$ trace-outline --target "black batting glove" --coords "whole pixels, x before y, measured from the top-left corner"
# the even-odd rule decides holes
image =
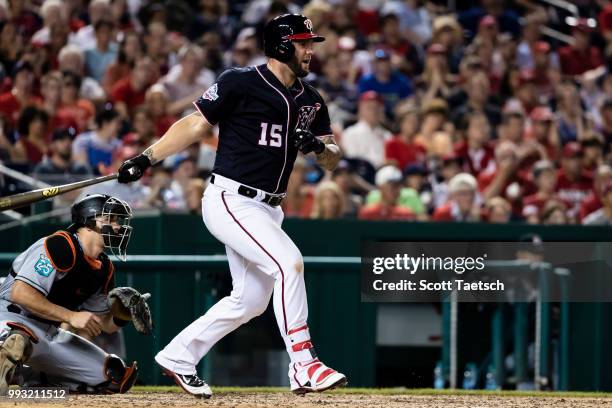
[[[135,181],[141,178],[145,172],[151,165],[150,159],[146,156],[142,154],[127,160],[122,164],[118,170],[118,179],[117,179],[119,183],[127,183]]]
[[[311,152],[318,154],[322,153],[325,149],[325,145],[322,141],[318,139],[308,130],[296,129],[294,133],[294,146],[304,154],[307,154]]]

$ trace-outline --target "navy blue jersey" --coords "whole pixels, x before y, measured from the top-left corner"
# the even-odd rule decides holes
[[[219,142],[213,172],[241,183],[274,194],[286,192],[288,179],[298,152],[293,143],[292,136],[296,128],[308,129],[316,136],[324,136],[331,135],[329,114],[322,98],[314,88],[298,79],[290,89],[284,86],[264,64],[260,66],[228,70],[221,74],[218,79],[194,104],[210,124],[219,124]]]

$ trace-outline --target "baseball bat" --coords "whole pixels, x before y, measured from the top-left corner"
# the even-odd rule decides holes
[[[108,175],[53,187],[44,188],[21,193],[5,197],[0,197],[0,211],[10,210],[35,203],[41,201],[75,190],[107,181],[116,179],[118,175],[115,173]]]

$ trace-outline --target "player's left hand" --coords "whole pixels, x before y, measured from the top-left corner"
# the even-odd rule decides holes
[[[129,287],[117,287],[109,292],[108,297],[108,303],[111,314],[116,318],[122,320],[131,320],[136,330],[141,333],[147,335],[151,333],[153,327],[150,309],[146,301],[150,296],[150,294],[141,294],[133,288]]]
[[[293,136],[294,143],[295,147],[299,150],[304,154],[307,154],[311,152],[318,154],[322,153],[325,149],[325,144],[314,136],[313,133],[307,130],[300,129],[296,129]]]

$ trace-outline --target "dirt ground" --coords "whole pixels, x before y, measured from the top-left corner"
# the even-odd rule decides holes
[[[18,401],[4,399],[0,399],[0,407],[15,407],[56,408],[64,406],[71,407],[90,407],[95,408],[110,407],[114,408],[167,407],[200,407],[204,406],[244,408],[248,407],[271,408],[303,408],[322,407],[326,408],[345,407],[357,408],[368,407],[376,407],[393,408],[402,407],[415,408],[419,407],[430,408],[476,408],[507,407],[526,408],[530,407],[545,408],[557,408],[612,407],[612,398],[529,397],[472,395],[390,395],[346,394],[310,394],[300,398],[289,393],[217,393],[210,400],[198,400],[189,395],[180,393],[151,393],[137,392],[122,395],[104,396],[71,396],[68,400],[52,401]]]

